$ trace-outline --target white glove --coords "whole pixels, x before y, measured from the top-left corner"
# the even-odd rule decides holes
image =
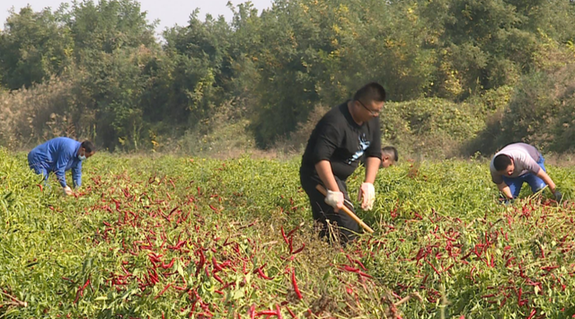
[[[325,198],[325,203],[333,207],[335,212],[336,212],[343,207],[344,199],[343,193],[338,191],[337,192],[335,191],[327,190],[327,195]]]
[[[65,186],[63,190],[65,194],[66,195],[73,195],[73,193],[72,189],[68,186],[66,186],[66,188]]]
[[[374,185],[371,183],[362,183],[358,193],[358,201],[361,201],[361,205],[362,209],[367,210],[372,210],[375,199],[375,192]]]

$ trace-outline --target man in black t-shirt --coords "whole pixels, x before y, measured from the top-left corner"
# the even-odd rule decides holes
[[[374,181],[381,162],[381,140],[379,116],[384,104],[386,93],[383,87],[377,83],[369,83],[356,92],[353,99],[335,107],[328,111],[318,123],[310,136],[306,149],[303,155],[300,171],[300,181],[310,200],[314,220],[320,223],[322,228],[319,236],[323,237],[327,235],[327,221],[334,223],[339,227],[339,239],[344,243],[353,239],[360,230],[359,225],[346,214],[337,212],[343,207],[344,203],[353,211],[345,182],[358,166],[361,159],[365,155],[366,177],[359,190],[358,196],[362,209],[371,210],[375,199]],[[319,183],[327,189],[327,197],[323,196],[316,188]]]

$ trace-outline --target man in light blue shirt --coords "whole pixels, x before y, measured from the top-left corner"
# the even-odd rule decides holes
[[[74,187],[77,188],[81,186],[82,166],[82,161],[92,156],[96,150],[92,142],[86,140],[81,143],[75,140],[65,137],[59,137],[50,140],[34,148],[28,155],[28,160],[30,168],[34,170],[36,174],[42,174],[46,182],[51,171],[55,173],[66,195],[73,195],[72,189],[66,184],[65,172],[71,169],[73,178]]]
[[[506,146],[495,154],[490,164],[490,169],[492,180],[507,199],[511,200],[517,198],[520,192],[523,183],[528,183],[531,187],[534,194],[548,185],[555,197],[557,201],[561,201],[562,195],[556,188],[554,181],[550,178],[546,171],[544,164],[544,159],[540,152],[533,146],[523,143],[513,143]]]

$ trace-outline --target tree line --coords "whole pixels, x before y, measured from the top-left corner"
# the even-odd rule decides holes
[[[30,141],[58,133],[91,138],[104,149],[148,149],[191,132],[204,136],[214,132],[214,127],[228,124],[246,132],[258,147],[269,148],[297,133],[319,106],[327,107],[342,102],[364,83],[374,81],[382,83],[389,92],[389,114],[382,114],[384,137],[390,142],[402,142],[401,132],[414,135],[439,129],[437,118],[449,124],[454,113],[467,114],[455,130],[466,127],[465,144],[469,150],[491,151],[489,142],[503,143],[513,140],[527,140],[557,151],[572,150],[575,134],[573,118],[575,81],[575,4],[565,0],[407,0],[274,0],[271,8],[259,12],[248,2],[231,8],[234,17],[228,22],[222,17],[198,17],[198,11],[191,12],[188,25],[164,29],[161,40],[155,36],[155,23],[149,20],[136,0],[103,0],[96,2],[83,0],[36,12],[29,6],[9,15],[0,34],[0,95],[1,121],[12,126],[0,130],[0,142]]]

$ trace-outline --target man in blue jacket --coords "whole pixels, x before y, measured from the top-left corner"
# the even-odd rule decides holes
[[[46,182],[51,171],[55,173],[66,195],[73,195],[72,189],[66,184],[65,172],[71,169],[75,188],[81,187],[82,161],[92,156],[96,151],[93,143],[87,140],[81,143],[72,139],[65,137],[59,137],[50,140],[34,148],[28,155],[28,160],[30,168],[34,170],[36,174],[42,174]]]

